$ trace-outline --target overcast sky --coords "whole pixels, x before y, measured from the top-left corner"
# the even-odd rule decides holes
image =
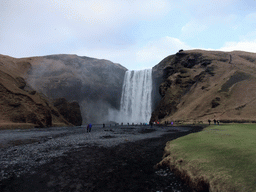
[[[76,54],[80,56],[86,56],[110,60],[116,63],[119,63],[129,69],[138,69],[151,68],[167,56],[175,53],[180,49],[193,49],[197,48],[229,51],[236,50],[242,50],[252,52],[256,52],[256,0],[0,0],[0,54],[8,55],[16,58],[35,56],[41,56],[55,54]]]

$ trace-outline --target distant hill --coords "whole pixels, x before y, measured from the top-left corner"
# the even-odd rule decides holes
[[[22,58],[18,59],[3,55],[0,55],[0,94],[1,98],[0,105],[1,109],[0,114],[0,127],[13,127],[23,125],[23,127],[41,127],[56,126],[81,125],[83,119],[83,123],[92,122],[104,122],[107,118],[109,108],[119,110],[124,74],[127,69],[118,64],[115,64],[107,60],[103,60],[86,57],[80,57],[76,55],[52,55],[40,57],[36,57]],[[83,112],[81,117],[80,109]]]
[[[81,108],[84,123],[89,122],[99,123],[106,121],[108,113],[108,109],[112,108],[118,110],[119,108],[123,81],[126,68],[120,65],[107,60],[87,57],[82,57],[75,55],[70,55],[63,54],[59,55],[52,55],[39,57],[23,58],[20,60],[23,62],[28,62],[32,65],[27,72],[26,80],[34,89],[52,99],[63,97],[69,102],[76,101],[78,102]]]
[[[159,93],[162,97],[158,98],[156,93],[155,96],[156,100],[155,109],[152,114],[151,121],[159,121],[163,123],[166,121],[202,121],[206,123],[208,119],[215,119],[224,122],[234,122],[256,121],[256,53],[251,53],[238,51],[228,52],[213,51],[193,50],[188,51],[182,51],[169,56],[164,59],[157,65],[153,69],[153,74],[155,85],[155,92],[159,87]]]
[[[27,72],[31,67],[31,63],[23,61],[8,56],[0,55],[0,129],[9,128],[24,128],[39,127],[62,126],[72,126],[59,112],[49,101],[45,96],[39,93],[29,86],[26,82],[24,78]]]

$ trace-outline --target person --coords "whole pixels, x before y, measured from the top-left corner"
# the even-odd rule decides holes
[[[87,132],[91,132],[92,124],[91,123],[87,125]]]
[[[216,125],[216,121],[217,123],[216,119],[212,120],[214,121],[214,125]]]
[[[210,126],[211,120],[209,119],[208,121]]]
[[[153,126],[153,122],[150,122],[151,129]]]

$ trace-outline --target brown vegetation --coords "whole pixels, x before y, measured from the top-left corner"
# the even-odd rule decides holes
[[[18,59],[16,59],[6,56],[0,55],[0,99],[1,97],[0,104],[0,129],[9,128],[23,128],[40,127],[44,127],[55,126],[55,124],[61,124],[67,126],[73,125],[68,122],[60,115],[58,111],[54,106],[50,104],[46,97],[40,94],[35,91],[28,85],[24,79],[27,71],[31,66],[29,62],[22,62]],[[52,113],[53,110],[56,113]]]
[[[152,115],[151,121],[157,120],[162,122],[167,121],[202,121],[206,123],[208,119],[215,119],[223,121],[255,121],[256,99],[256,54],[238,51],[230,52],[193,50],[189,51],[183,51],[167,57],[152,69],[155,76],[161,74],[164,78],[159,83],[159,93],[162,97]]]

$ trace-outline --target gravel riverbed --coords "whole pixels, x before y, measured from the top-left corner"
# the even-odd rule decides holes
[[[45,129],[7,130],[0,130],[0,191],[97,191],[193,191],[181,181],[171,172],[167,169],[158,170],[154,170],[153,166],[159,162],[162,158],[164,148],[167,141],[195,132],[202,130],[202,127],[155,127],[151,128],[148,126],[108,126],[104,128],[100,125],[93,125],[91,134],[86,132],[86,127],[51,128]]]

